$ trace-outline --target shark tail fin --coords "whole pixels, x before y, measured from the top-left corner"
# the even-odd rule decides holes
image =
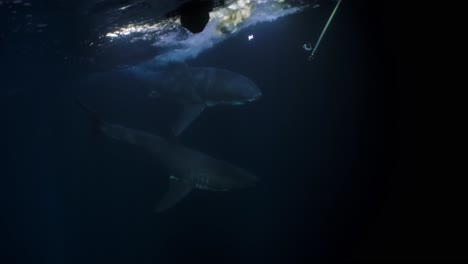
[[[85,112],[88,118],[91,122],[93,129],[97,130],[95,131],[100,131],[101,128],[104,123],[102,119],[96,112],[91,109],[86,105],[81,102],[80,100],[76,99],[76,102],[79,107]]]

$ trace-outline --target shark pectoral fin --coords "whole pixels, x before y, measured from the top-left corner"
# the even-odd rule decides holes
[[[176,121],[172,126],[172,132],[174,136],[177,136],[185,130],[203,111],[205,109],[205,105],[203,104],[184,104],[183,110],[182,111]]]
[[[174,180],[171,176],[169,184],[169,189],[165,195],[163,197],[156,207],[156,212],[161,212],[172,207],[190,193],[190,192],[193,188],[193,187],[183,182],[176,180]]]

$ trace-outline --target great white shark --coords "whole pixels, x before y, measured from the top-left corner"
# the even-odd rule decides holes
[[[234,106],[241,105],[258,100],[262,96],[262,92],[252,80],[241,74],[231,71],[223,69],[211,67],[191,67],[183,63],[169,65],[156,76],[160,76],[159,79],[151,89],[149,96],[153,98],[159,98],[173,101],[181,104],[183,108],[178,119],[172,126],[172,131],[175,136],[179,135],[186,128],[208,107],[220,105],[227,105]]]
[[[171,132],[173,136],[177,136],[183,132],[207,107],[211,107],[219,105],[226,105],[237,106],[258,100],[262,96],[262,92],[252,80],[241,74],[231,71],[223,69],[211,67],[193,67],[183,63],[178,63],[160,67],[153,68],[145,67],[133,67],[126,69],[97,74],[90,76],[86,82],[87,85],[110,86],[122,85],[136,88],[146,90],[149,97],[153,99],[164,100],[176,103],[182,106],[179,115],[171,126]]]
[[[102,133],[110,138],[120,141],[142,148],[155,157],[169,173],[169,188],[167,192],[159,202],[156,207],[156,212],[161,212],[172,207],[195,189],[213,191],[226,191],[254,186],[259,180],[255,175],[243,169],[233,165],[225,161],[214,158],[198,151],[183,146],[176,142],[167,140],[159,136],[142,131],[103,121],[99,116],[85,105],[78,101],[79,106],[87,113],[88,117],[92,122]]]

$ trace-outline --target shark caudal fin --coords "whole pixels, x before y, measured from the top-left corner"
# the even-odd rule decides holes
[[[159,203],[157,205],[155,211],[159,213],[172,207],[180,201],[186,196],[193,190],[193,187],[183,182],[173,179],[173,177],[169,177],[169,188],[167,192],[163,197]]]

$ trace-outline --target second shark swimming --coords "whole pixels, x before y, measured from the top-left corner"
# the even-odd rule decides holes
[[[177,143],[163,139],[162,137],[142,131],[129,128],[120,125],[104,122],[97,114],[78,101],[79,106],[87,113],[88,117],[95,126],[105,135],[110,138],[130,144],[143,149],[154,156],[170,174],[169,179],[169,189],[163,197],[156,207],[156,212],[161,212],[172,207],[195,189],[214,191],[228,191],[234,189],[250,187],[254,185],[258,182],[258,178],[254,175],[240,168],[221,160],[216,159],[198,151],[187,148]]]

